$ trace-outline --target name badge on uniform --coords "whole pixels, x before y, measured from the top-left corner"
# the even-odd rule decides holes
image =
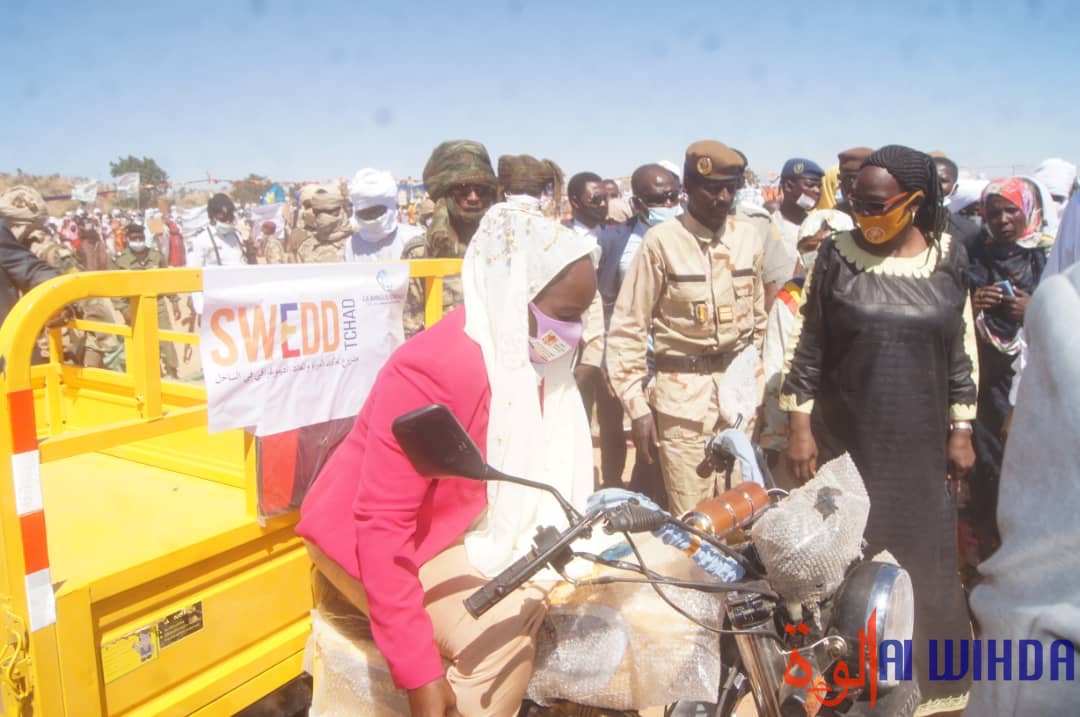
[[[705,324],[709,322],[710,312],[708,302],[703,301],[701,302],[696,302],[692,304],[693,315],[699,324]]]
[[[717,307],[717,318],[719,323],[728,323],[734,320],[733,306],[728,305]]]

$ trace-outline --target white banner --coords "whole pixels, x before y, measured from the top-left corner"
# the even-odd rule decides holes
[[[119,196],[135,197],[139,195],[139,191],[140,177],[138,173],[127,173],[118,176],[116,179],[116,190]]]
[[[83,183],[74,185],[72,189],[72,199],[82,202],[87,203],[95,202],[97,195],[97,181],[90,181]]]
[[[261,233],[261,226],[266,221],[272,221],[276,224],[275,235],[280,240],[284,241],[285,237],[285,214],[286,204],[283,202],[270,204],[258,205],[252,208],[251,213],[251,218],[253,223],[252,232],[252,237],[258,237]]]
[[[203,289],[205,304],[200,335],[200,351],[207,390],[210,433],[244,426],[258,435],[267,435],[358,413],[381,367],[403,340],[402,316],[410,269],[405,261],[365,264],[271,265],[203,268]]]

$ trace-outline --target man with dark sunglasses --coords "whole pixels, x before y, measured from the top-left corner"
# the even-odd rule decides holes
[[[744,430],[752,431],[756,407],[761,395],[758,358],[749,349],[760,352],[767,322],[761,274],[763,245],[756,227],[732,214],[736,192],[742,185],[746,162],[738,152],[719,142],[702,140],[687,148],[684,167],[687,212],[651,228],[645,235],[616,300],[609,333],[608,358],[612,384],[631,417],[634,442],[640,455],[650,464],[659,459],[671,513],[682,515],[718,492],[715,477],[701,478],[695,470],[702,457],[701,446],[718,430],[740,423]],[[726,373],[734,362],[739,371],[747,364],[745,393],[752,399],[747,406],[720,405],[720,391]],[[646,391],[649,335],[654,343],[656,373]],[[648,199],[669,199],[654,190]]]
[[[458,258],[462,257],[483,216],[496,200],[497,179],[486,148],[480,143],[467,140],[446,141],[435,148],[423,171],[424,186],[435,206],[426,236],[417,238],[406,245],[403,259],[442,258]],[[422,279],[415,279],[410,284],[404,316],[405,337],[410,337],[424,328],[425,307],[424,284]],[[463,302],[460,277],[446,277],[443,286],[443,307],[445,314]]]

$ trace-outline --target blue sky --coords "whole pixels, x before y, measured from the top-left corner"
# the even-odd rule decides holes
[[[174,180],[242,177],[253,171],[286,181],[346,176],[367,165],[418,177],[433,146],[447,138],[482,140],[492,154],[527,153],[556,160],[569,173],[585,170],[619,176],[647,161],[680,158],[689,142],[713,137],[743,150],[758,171],[776,170],[788,156],[806,156],[825,165],[847,146],[895,143],[946,151],[965,166],[1034,165],[1049,155],[1080,161],[1080,94],[1074,89],[1080,66],[1080,3],[1058,0],[857,2],[578,2],[515,0],[496,2],[413,2],[229,0],[170,3],[141,2],[63,3],[39,0],[7,5],[0,80],[7,93],[0,117],[0,171],[106,178],[109,161],[126,154],[153,156]]]

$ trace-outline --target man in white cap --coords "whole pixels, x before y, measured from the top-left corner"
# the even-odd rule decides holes
[[[358,171],[348,185],[353,212],[351,223],[354,232],[345,245],[344,254],[345,261],[385,261],[402,259],[406,246],[423,238],[423,228],[398,222],[397,209],[397,183],[389,172],[366,168]]]

